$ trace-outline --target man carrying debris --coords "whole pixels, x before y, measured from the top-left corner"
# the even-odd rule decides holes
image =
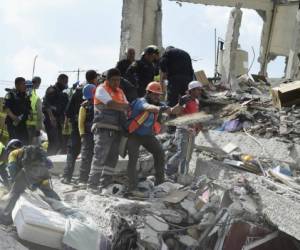
[[[81,139],[81,159],[80,172],[78,182],[78,186],[85,186],[87,183],[91,167],[93,156],[94,145],[93,134],[91,130],[93,122],[94,114],[94,107],[93,102],[94,94],[96,87],[94,84],[86,84],[83,89],[83,99],[85,100],[81,105],[79,112],[78,123],[79,131]]]
[[[160,132],[160,127],[159,120],[163,112],[170,114],[171,110],[168,106],[164,106],[160,101],[160,96],[163,94],[161,84],[158,82],[150,82],[146,88],[146,94],[144,98],[140,98],[131,103],[131,114],[127,123],[127,128],[129,133],[127,146],[129,158],[127,172],[128,170],[129,186],[129,190],[133,192],[136,188],[138,179],[136,168],[139,155],[139,149],[141,145],[153,155],[155,172],[155,184],[157,185],[164,182],[164,169],[165,155],[162,147],[155,135]]]
[[[11,140],[7,145],[6,149],[8,157],[8,163],[7,167],[9,171],[12,184],[10,191],[4,199],[3,197],[0,207],[0,223],[7,224],[12,224],[11,213],[17,201],[22,193],[28,188],[32,190],[39,188],[47,197],[55,199],[60,200],[59,196],[57,194],[51,187],[49,181],[50,175],[48,170],[51,164],[47,158],[45,153],[40,147],[36,146],[23,146],[20,140]]]
[[[176,176],[178,171],[178,166],[180,169],[180,174],[182,175],[188,173],[188,167],[191,156],[193,150],[195,137],[200,130],[202,125],[196,124],[194,125],[189,125],[177,126],[175,134],[175,140],[177,147],[176,154],[172,156],[169,160],[167,164],[166,170],[166,174],[170,177],[175,174]],[[199,101],[198,99],[201,95],[201,91],[203,87],[202,83],[195,81],[191,81],[188,86],[188,94],[180,98],[179,104],[182,108],[181,115],[187,115],[199,112]]]
[[[98,184],[102,188],[112,183],[112,178],[114,174],[114,169],[118,161],[119,147],[121,136],[121,129],[126,120],[125,111],[128,109],[129,105],[123,91],[119,88],[120,84],[120,71],[114,68],[109,70],[108,69],[105,82],[97,87],[94,99],[94,119],[92,129],[94,136],[94,141],[95,145],[94,150],[94,154],[88,182],[88,188],[95,191],[98,191]]]

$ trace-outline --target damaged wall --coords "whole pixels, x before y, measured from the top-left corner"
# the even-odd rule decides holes
[[[299,70],[300,62],[299,53],[296,53],[296,51],[300,51],[300,2],[299,4],[299,8],[297,14],[295,28],[295,36],[296,38],[293,44],[289,53],[289,59],[287,69],[287,78],[300,80],[300,74]]]
[[[122,18],[121,31],[121,37],[120,58],[123,56],[127,48],[131,47],[135,48],[137,54],[140,54],[145,47],[151,44],[154,44],[160,47],[162,46],[162,19],[161,0],[154,0],[150,1],[142,0],[123,0]]]
[[[233,82],[236,77],[234,74],[236,70],[235,71],[236,61],[236,55],[238,47],[238,42],[240,33],[239,30],[241,25],[242,19],[242,12],[240,9],[240,7],[236,7],[231,11],[227,28],[226,36],[225,41],[225,49],[223,57],[223,64],[224,72],[220,72],[222,73],[222,82],[227,83],[229,83],[231,88],[234,89],[234,87]]]

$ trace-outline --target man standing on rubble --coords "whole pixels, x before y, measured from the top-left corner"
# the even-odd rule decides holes
[[[86,73],[86,84],[79,84],[76,89],[74,94],[71,97],[67,106],[66,112],[66,116],[71,123],[71,134],[68,142],[67,151],[67,162],[64,170],[64,174],[63,178],[62,183],[66,184],[70,184],[72,178],[77,157],[80,153],[81,147],[81,139],[78,126],[78,120],[79,112],[81,105],[83,101],[83,89],[85,85],[90,84],[96,86],[98,78],[97,72],[94,70],[88,70]]]
[[[61,147],[62,143],[62,130],[64,122],[65,116],[65,109],[68,102],[68,98],[67,94],[63,93],[63,90],[67,88],[68,84],[68,76],[64,74],[60,74],[55,85],[49,87],[46,91],[45,96],[43,102],[44,123],[46,131],[48,138],[48,149],[47,151],[48,155],[54,155],[58,153]]]
[[[94,143],[92,129],[93,120],[94,116],[94,109],[93,100],[96,87],[94,84],[86,84],[83,89],[83,97],[84,101],[81,105],[79,112],[78,123],[79,132],[81,137],[81,157],[80,172],[78,180],[76,184],[80,187],[85,187],[87,183],[91,167],[93,157]]]
[[[101,189],[113,182],[114,169],[118,161],[119,150],[119,146],[121,138],[121,132],[122,126],[126,121],[126,117],[125,112],[129,107],[127,100],[123,91],[119,88],[120,84],[120,70],[114,68],[107,71],[105,82],[97,87],[94,99],[94,118],[92,130],[94,134],[94,140],[95,144],[94,149],[94,154],[88,182],[88,188],[94,191],[98,191],[99,184]]]
[[[136,166],[139,155],[139,149],[141,145],[153,155],[155,172],[155,186],[163,182],[164,182],[164,169],[165,155],[162,146],[154,134],[160,133],[160,126],[159,122],[163,112],[169,114],[174,111],[160,102],[160,98],[163,93],[161,85],[159,82],[150,82],[146,88],[146,94],[144,98],[140,98],[131,103],[131,114],[127,122],[127,129],[129,133],[127,146],[129,158],[127,172],[128,170],[129,186],[129,191],[135,191],[138,180]]]
[[[188,173],[188,167],[192,152],[193,152],[195,136],[197,135],[201,128],[201,125],[197,124],[193,125],[177,126],[175,134],[175,141],[177,148],[176,152],[169,160],[167,164],[166,172],[167,176],[172,178],[174,174],[177,176],[179,166],[180,170],[180,174],[184,175]],[[199,102],[198,98],[201,96],[201,92],[203,87],[202,83],[195,81],[191,81],[188,86],[188,94],[180,98],[179,104],[182,108],[181,115],[187,115],[199,112]]]
[[[29,137],[29,144],[36,145],[39,143],[38,138],[40,135],[40,130],[42,129],[43,125],[42,103],[37,93],[37,89],[38,89],[41,83],[41,78],[37,76],[32,79],[32,88],[30,92],[31,112],[28,118],[27,122],[27,126]]]
[[[135,50],[132,48],[128,48],[126,51],[126,58],[122,60],[121,60],[117,63],[116,68],[119,69],[120,72],[122,77],[125,77],[126,72],[129,67],[135,60]]]
[[[167,97],[168,105],[171,107],[175,106],[178,102],[179,97],[185,95],[188,88],[188,85],[193,79],[194,72],[190,55],[186,51],[170,46],[167,48],[160,61],[161,77],[161,82],[167,79],[168,80],[167,91]]]
[[[154,80],[155,72],[154,64],[153,63],[156,57],[156,53],[157,53],[156,49],[152,47],[147,47],[142,54],[141,59],[136,61],[130,65],[130,66],[127,71],[126,76],[125,78],[129,80],[137,89],[138,95],[138,97],[142,97],[144,96],[146,92],[146,85]]]
[[[26,90],[25,79],[22,77],[17,77],[15,80],[15,89],[7,89],[8,93],[6,95],[4,99],[4,110],[7,114],[5,122],[6,123],[9,136],[10,139],[17,139],[21,140],[26,144],[28,144],[28,133],[27,129],[26,122],[31,111],[30,100],[29,96],[27,95]]]

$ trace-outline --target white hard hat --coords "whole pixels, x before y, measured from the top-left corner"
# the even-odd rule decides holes
[[[203,84],[201,82],[197,81],[193,81],[189,83],[188,86],[188,90],[191,90],[195,88],[203,88]]]

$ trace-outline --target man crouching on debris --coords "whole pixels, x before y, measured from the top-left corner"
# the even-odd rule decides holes
[[[160,132],[160,126],[159,122],[161,114],[164,112],[168,114],[172,112],[171,108],[160,103],[160,97],[163,93],[161,85],[159,82],[152,82],[147,85],[145,97],[137,99],[131,103],[131,113],[127,125],[127,129],[129,133],[127,146],[129,158],[127,172],[128,170],[129,186],[129,191],[135,191],[137,184],[137,175],[136,166],[139,155],[139,149],[141,145],[153,155],[155,172],[155,186],[164,182],[164,173],[165,155],[161,144],[154,135]]]
[[[49,161],[46,156],[46,152],[38,146],[23,146],[22,142],[16,139],[13,139],[8,143],[6,148],[8,157],[8,163],[7,167],[10,174],[12,185],[10,190],[8,194],[0,200],[0,223],[5,224],[12,224],[11,213],[17,201],[22,193],[28,188],[32,190],[39,188],[47,197],[55,199],[60,200],[60,199],[56,192],[51,188],[49,180],[50,180],[50,175],[48,169],[53,164]]]
[[[191,125],[177,126],[175,134],[175,140],[177,147],[176,154],[172,156],[169,160],[167,164],[166,171],[167,176],[172,179],[178,172],[178,167],[180,167],[180,174],[183,175],[188,173],[188,167],[191,156],[193,150],[195,137],[201,129],[201,125],[195,124],[196,125]],[[201,95],[202,90],[203,86],[200,82],[196,81],[191,81],[188,86],[188,94],[180,98],[179,104],[182,108],[181,115],[187,115],[199,112],[199,101],[198,99]]]
[[[126,97],[122,90],[119,88],[120,84],[120,71],[114,68],[107,71],[106,79],[105,82],[97,87],[94,99],[94,119],[92,129],[94,136],[94,152],[91,169],[88,182],[88,189],[93,192],[99,192],[98,188],[101,189],[113,183],[114,169],[118,161],[119,147],[122,135],[121,130],[122,126],[126,121],[126,117],[125,112],[129,107]]]

